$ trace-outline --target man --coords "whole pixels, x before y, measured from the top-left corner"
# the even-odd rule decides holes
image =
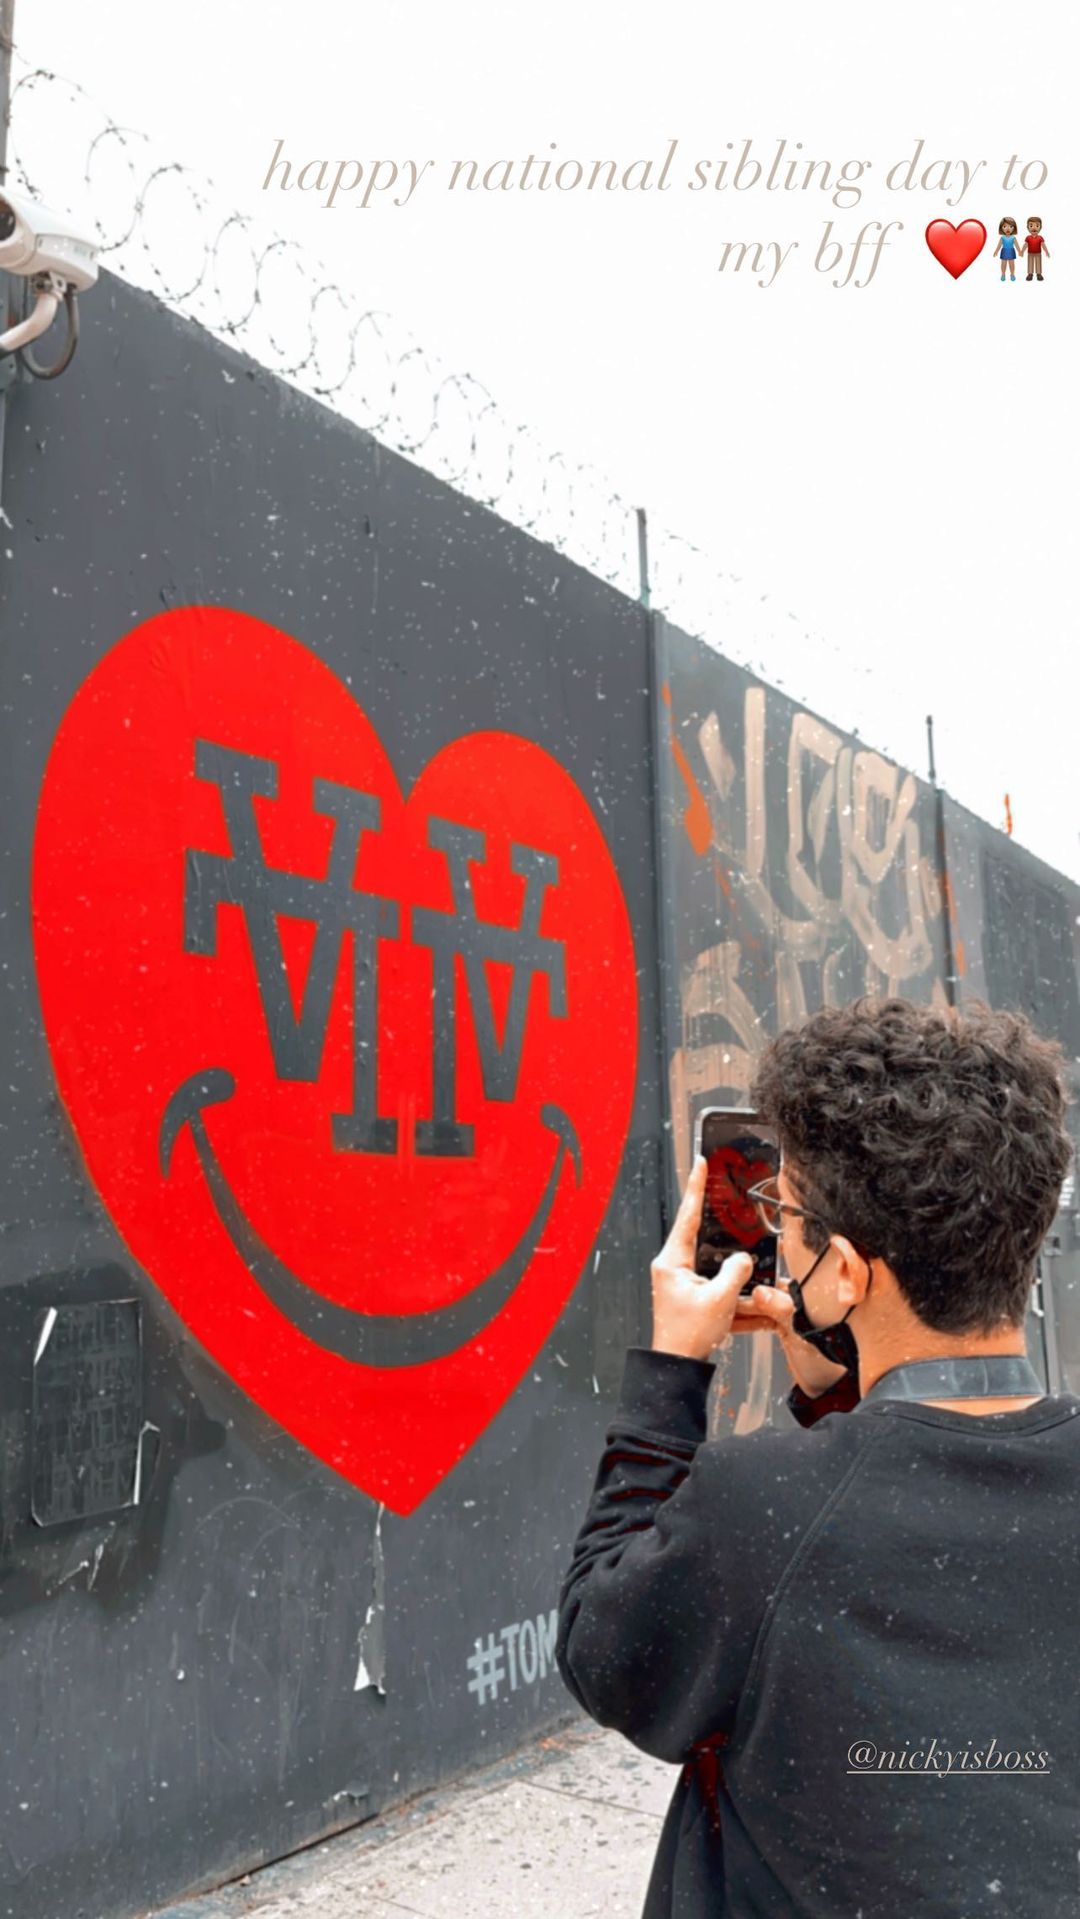
[[[1031,216],[1027,221],[1027,236],[1023,246],[1027,256],[1027,281],[1030,282],[1035,272],[1039,281],[1042,282],[1042,257],[1049,258],[1049,250],[1042,236],[1042,220],[1037,216]]]
[[[642,1919],[1073,1919],[1080,1910],[1080,1722],[1075,1693],[1080,1651],[1080,1396],[1046,1394],[1025,1355],[1023,1322],[1037,1253],[1053,1222],[1071,1153],[1060,1050],[1019,1017],[978,1006],[962,1016],[889,999],[820,1012],[771,1043],[750,1098],[781,1143],[779,1178],[756,1189],[764,1221],[780,1231],[790,1282],[737,1302],[751,1262],[739,1253],[709,1282],[692,1273],[706,1162],[696,1161],[673,1231],[653,1266],[654,1344],[628,1350],[617,1411],[560,1597],[556,1656],[565,1684],[591,1717],[681,1770],[661,1836]],[[711,1353],[728,1335],[766,1325],[780,1334],[796,1384],[788,1403],[802,1426],[705,1440]],[[819,1349],[848,1340],[854,1365],[846,1370]]]

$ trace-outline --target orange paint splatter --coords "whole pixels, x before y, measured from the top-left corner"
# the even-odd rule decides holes
[[[958,924],[957,908],[950,875],[946,870],[942,876],[942,888],[946,902],[950,923],[955,931]],[[957,936],[954,941],[954,959],[959,976],[963,977],[966,972],[966,954],[963,940]]]
[[[688,763],[676,741],[673,748],[677,763],[690,794],[690,802],[683,815],[683,825],[694,851],[703,856],[711,841],[712,835],[711,821],[706,801],[697,786]]]
[[[694,777],[692,770],[676,736],[675,721],[672,714],[670,725],[670,744],[672,754],[689,796],[689,803],[683,815],[683,825],[693,850],[700,856],[705,853],[712,840],[712,825],[707,803]],[[665,684],[661,689],[661,696],[670,709],[671,699],[669,687]]]

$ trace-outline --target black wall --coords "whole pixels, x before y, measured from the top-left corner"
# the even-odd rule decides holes
[[[1039,1031],[1063,1045],[1072,1099],[1068,1118],[1074,1141],[1080,1150],[1080,887],[956,804],[946,800],[945,815],[950,902],[960,1003],[974,996],[1028,1015]],[[1050,1388],[1080,1391],[1080,1209],[1075,1166],[1066,1180],[1056,1225],[1043,1248],[1032,1310],[1043,1338]]]
[[[634,605],[113,279],[94,292],[78,356],[60,383],[22,386],[9,398],[0,752],[3,835],[3,1153],[0,1169],[1,1605],[6,1732],[1,1763],[0,1911],[28,1919],[131,1914],[295,1848],[574,1714],[549,1655],[557,1590],[627,1343],[647,1338],[648,1263],[658,1241],[661,1104],[645,620]],[[614,859],[631,918],[637,965],[638,1072],[622,1169],[578,1284],[550,1337],[496,1417],[446,1478],[407,1519],[383,1509],[288,1437],[207,1356],[124,1245],[90,1182],[50,1067],[35,976],[29,909],[31,847],[44,768],[64,711],[93,666],[139,621],[191,603],[240,609],[295,635],[350,686],[388,748],[404,791],[445,743],[485,728],[522,735],[555,757],[584,794]],[[467,1662],[494,1634],[503,1674],[483,1689]],[[59,1313],[42,1368],[32,1363],[48,1309]],[[141,1435],[140,1502],[123,1505]],[[86,1415],[96,1394],[107,1402],[108,1432]],[[65,1308],[114,1302],[80,1321]]]
[[[658,637],[657,761],[662,822],[661,869],[668,943],[664,1011],[675,1186],[680,1189],[690,1169],[695,1115],[703,1106],[745,1102],[756,1062],[771,1034],[820,1007],[886,991],[923,1003],[946,1004],[946,970],[934,792],[910,774],[672,626],[661,622]],[[732,1422],[737,1433],[791,1418],[782,1404],[791,1384],[771,1334],[735,1339],[718,1366],[712,1417],[714,1432]]]
[[[20,384],[8,397],[0,702],[2,1107],[0,1171],[0,1653],[7,1734],[0,1766],[0,1917],[122,1919],[280,1856],[574,1715],[550,1658],[556,1591],[585,1505],[627,1344],[649,1342],[649,1265],[687,1168],[697,1108],[742,1095],[767,1036],[812,1007],[886,989],[929,1003],[977,992],[1023,1008],[1078,1055],[1079,890],[949,803],[941,867],[936,796],[925,785],[403,460],[121,283],[106,277],[94,294],[74,364],[56,385]],[[210,1356],[121,1237],[91,1179],[46,1043],[30,921],[31,859],[45,770],[64,714],[94,668],[141,621],[190,606],[237,609],[294,635],[349,688],[385,744],[406,793],[439,751],[465,733],[513,733],[548,753],[577,785],[614,861],[633,936],[638,1058],[620,1172],[567,1304],[500,1410],[440,1484],[403,1517],[298,1443]],[[1058,1248],[1049,1248],[1031,1344],[1052,1384],[1080,1384],[1080,1283],[1070,1188]],[[787,1420],[769,1341],[755,1336],[719,1366],[713,1428]],[[624,1120],[599,1089],[591,1111],[614,1137]]]

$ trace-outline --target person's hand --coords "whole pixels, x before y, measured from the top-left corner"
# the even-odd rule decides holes
[[[707,1162],[700,1154],[694,1163],[678,1213],[665,1244],[651,1265],[653,1300],[653,1349],[696,1359],[707,1359],[711,1351],[722,1343],[735,1325],[740,1287],[746,1284],[754,1268],[750,1254],[736,1253],[725,1260],[716,1278],[706,1279],[693,1271],[705,1189]],[[744,1314],[738,1330],[750,1330]],[[762,1318],[761,1325],[773,1323]]]

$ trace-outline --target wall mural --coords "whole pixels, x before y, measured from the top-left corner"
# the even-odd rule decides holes
[[[665,1005],[674,1170],[680,1191],[690,1171],[695,1114],[705,1105],[745,1103],[757,1060],[772,1034],[821,1006],[846,1003],[862,993],[897,994],[922,1002],[946,1005],[942,889],[936,861],[933,789],[673,628],[660,634],[660,778],[664,840],[664,908],[671,944],[671,974]],[[770,1333],[730,1339],[724,1363],[750,1355],[744,1391],[733,1368],[725,1403],[713,1415],[734,1418],[736,1432],[752,1430],[768,1416],[769,1401],[790,1384]],[[963,968],[963,947],[954,952],[958,972]]]
[[[405,797],[372,723],[336,675],[296,639],[241,612],[190,606],[146,621],[113,647],[76,692],[57,733],[43,785],[33,856],[33,928],[42,1007],[57,1084],[91,1177],[126,1244],[199,1341],[248,1396],[326,1464],[400,1515],[413,1511],[494,1418],[548,1336],[582,1271],[613,1191],[627,1139],[637,1074],[638,986],[630,918],[610,850],[586,798],[557,761],[525,737],[491,730],[450,741]]]

